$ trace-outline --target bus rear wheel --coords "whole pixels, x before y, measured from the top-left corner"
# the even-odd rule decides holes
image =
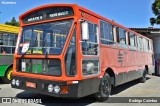
[[[140,79],[140,83],[145,83],[146,82],[147,70],[145,69],[143,73],[143,75]]]
[[[9,84],[11,81],[11,74],[13,69],[11,68],[7,69],[7,70],[4,77],[2,77],[2,81],[7,84]]]
[[[110,77],[106,72],[101,80],[100,87],[99,88],[99,92],[95,94],[96,99],[101,102],[103,102],[107,100],[108,100],[109,96],[111,92],[111,84]]]

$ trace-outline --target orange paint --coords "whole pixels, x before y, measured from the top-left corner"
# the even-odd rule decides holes
[[[31,78],[42,79],[46,80],[61,81],[69,81],[68,83],[70,83],[70,81],[76,80],[76,81],[81,80],[98,77],[103,76],[104,73],[107,68],[112,68],[116,76],[118,74],[123,72],[127,72],[131,70],[136,70],[144,68],[146,64],[149,67],[153,66],[152,62],[152,58],[153,50],[147,53],[143,51],[137,51],[139,50],[132,51],[128,48],[130,47],[128,45],[126,49],[118,47],[118,43],[115,44],[115,46],[111,46],[107,45],[99,44],[100,52],[99,56],[83,56],[81,52],[81,47],[80,43],[81,35],[80,24],[79,19],[83,19],[98,25],[99,28],[99,21],[102,20],[106,21],[114,26],[120,27],[124,29],[125,29],[125,31],[134,33],[135,35],[140,36],[146,39],[150,40],[142,35],[135,32],[127,28],[97,14],[91,11],[77,5],[73,4],[49,4],[51,5],[46,5],[42,6],[32,9],[27,12],[26,12],[19,17],[20,23],[20,33],[18,39],[15,55],[14,53],[14,66],[13,73],[11,73],[15,76],[21,76]],[[23,27],[26,26],[43,23],[56,21],[61,20],[71,19],[72,17],[74,20],[70,31],[62,52],[60,55],[48,55],[48,58],[57,58],[61,60],[62,62],[62,76],[58,77],[52,76],[34,74],[17,72],[16,69],[16,59],[21,57],[22,56],[17,54],[18,46],[20,42],[21,32]],[[27,24],[23,24],[22,19],[27,15],[35,11],[50,7],[54,7],[57,6],[67,6],[73,8],[74,14],[74,16],[72,16],[61,18],[53,19],[42,21],[34,22]],[[65,66],[64,59],[67,47],[68,47],[70,39],[74,28],[76,28],[76,72],[77,72],[76,76],[71,77],[67,77],[65,73]],[[81,62],[83,58],[99,58],[100,62],[100,72],[99,74],[95,76],[91,76],[83,77],[82,74],[82,68]],[[45,55],[25,55],[24,58],[32,58],[36,59],[41,58],[41,59],[45,58]],[[124,60],[122,64],[118,62],[117,61],[117,57],[118,53],[124,54],[123,55]],[[98,32],[99,38],[99,43],[100,41],[100,31]],[[66,92],[66,88],[65,87],[64,92]]]

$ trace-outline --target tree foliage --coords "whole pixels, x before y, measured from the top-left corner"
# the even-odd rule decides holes
[[[155,16],[155,17],[150,18],[150,22],[152,26],[155,24],[160,24],[160,0],[155,0],[153,4],[152,5],[152,11]]]
[[[6,21],[5,24],[8,25],[15,26],[19,26],[19,22],[16,21],[15,17],[13,17],[10,22]]]

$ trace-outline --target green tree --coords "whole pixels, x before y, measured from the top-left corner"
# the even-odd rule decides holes
[[[155,24],[160,24],[160,0],[155,0],[153,4],[152,5],[152,11],[155,16],[155,17],[150,18],[150,22],[152,26]]]
[[[8,25],[15,26],[19,26],[19,22],[16,21],[15,17],[13,17],[10,22],[6,21],[5,24]]]

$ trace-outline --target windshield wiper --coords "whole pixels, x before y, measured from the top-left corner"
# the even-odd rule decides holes
[[[45,53],[45,57],[47,60],[48,56],[48,52]]]
[[[22,54],[21,59],[22,59],[29,50],[29,47],[28,50]]]

